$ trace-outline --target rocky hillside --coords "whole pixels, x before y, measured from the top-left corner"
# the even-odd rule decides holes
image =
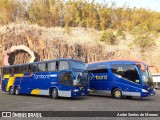
[[[40,61],[45,60],[59,58],[73,58],[81,60],[86,62],[90,62],[103,60],[107,60],[117,58],[132,58],[141,59],[151,65],[157,65],[160,69],[160,50],[159,39],[157,36],[156,44],[153,48],[147,49],[142,52],[140,48],[134,45],[133,40],[133,36],[129,34],[125,33],[125,39],[121,37],[117,37],[118,41],[116,45],[108,45],[100,41],[102,35],[102,31],[97,31],[92,29],[80,28],[62,28],[58,27],[50,28],[40,27],[36,25],[18,24],[8,24],[10,25],[0,27],[0,66],[3,66],[3,59],[2,52],[9,49],[11,46],[18,45],[24,45],[28,46],[32,50],[33,50],[36,56],[36,61]],[[24,63],[28,62],[30,58],[29,54],[21,50],[19,50],[12,53],[11,54],[9,59],[11,64],[15,64]]]

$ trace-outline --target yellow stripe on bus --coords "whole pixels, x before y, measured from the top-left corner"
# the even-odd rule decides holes
[[[4,75],[4,78],[9,78],[6,89],[6,91],[9,91],[9,87],[14,85],[15,79],[17,77],[21,77],[25,75],[23,74],[15,74],[14,77],[9,77],[12,75]]]
[[[14,77],[20,77],[24,76],[24,74],[15,74]]]
[[[9,87],[14,85],[15,78],[14,77],[10,77],[8,81],[7,88],[6,86],[6,91],[9,91]]]
[[[31,92],[31,94],[38,95],[40,91],[39,89],[33,89]]]
[[[9,78],[10,76],[10,74],[6,75],[5,74],[3,78]]]

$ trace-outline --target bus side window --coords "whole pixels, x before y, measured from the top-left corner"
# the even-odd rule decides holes
[[[3,70],[3,74],[9,74],[9,68],[2,68]]]
[[[73,77],[72,79],[72,73],[71,72],[67,72],[65,73],[60,73],[58,77],[59,79],[59,83],[67,85],[72,85],[73,84],[72,81]]]
[[[25,66],[21,66],[21,69],[22,73],[28,73],[28,67],[30,66],[27,65],[23,65]]]
[[[38,65],[38,70],[36,71],[42,72],[46,71],[46,63],[41,63],[39,64]]]
[[[97,70],[93,70],[87,71],[90,73],[96,74],[97,73],[108,73],[108,69],[95,69]]]
[[[137,71],[135,65],[121,64],[113,64],[112,63],[111,68],[112,73],[119,75],[124,78],[131,81],[139,84],[139,76]]]
[[[56,62],[49,62],[48,65],[48,71],[57,71],[58,69],[58,62],[54,61]]]
[[[2,68],[2,74],[8,74],[6,72],[6,68]]]
[[[69,69],[69,66],[68,61],[60,61],[59,64],[59,70],[65,70]]]
[[[102,69],[98,69],[92,70],[88,70],[89,76],[89,80],[98,80],[97,77],[94,77],[99,74],[106,76],[107,76],[108,71],[107,67],[106,69],[104,68]],[[106,77],[101,80],[106,80],[108,78]]]
[[[30,64],[29,67],[29,72],[36,72],[37,70],[37,64]]]
[[[9,74],[12,74],[13,72],[13,68],[11,66],[9,69]]]
[[[73,83],[72,82],[73,76],[72,78],[72,73],[70,71],[69,73],[65,73],[64,76],[64,84],[68,85],[72,85]]]
[[[16,66],[12,69],[14,69],[13,72],[14,73],[20,73],[20,66]]]
[[[64,82],[64,73],[60,73],[62,74],[59,74],[58,79],[59,77],[59,83],[63,84]]]

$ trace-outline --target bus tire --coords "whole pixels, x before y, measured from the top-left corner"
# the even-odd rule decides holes
[[[19,95],[20,94],[19,87],[15,87],[15,95]]]
[[[12,85],[9,89],[9,93],[10,95],[14,95],[15,94],[14,89],[14,87]]]
[[[117,99],[121,99],[122,97],[122,92],[119,88],[115,88],[112,92],[112,96]]]
[[[58,90],[56,88],[52,88],[54,89],[51,89],[51,98],[56,99],[58,98]]]

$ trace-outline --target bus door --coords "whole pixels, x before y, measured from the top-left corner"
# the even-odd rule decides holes
[[[120,86],[121,90],[122,88],[122,93],[123,95],[132,96],[139,96],[140,94],[140,79],[136,66],[131,64],[112,64],[111,66],[111,70],[113,74],[114,74],[116,78],[115,80],[117,85],[115,86]]]
[[[59,90],[59,95],[62,96],[71,97],[71,92],[73,84],[73,76],[71,71],[69,70],[64,70],[58,73]]]
[[[141,87],[142,89],[141,84],[140,75],[136,66],[137,65],[131,65],[129,69],[128,67],[129,71],[129,78],[128,78],[130,81],[130,88],[129,88],[131,96],[136,96],[140,97],[141,95]]]

